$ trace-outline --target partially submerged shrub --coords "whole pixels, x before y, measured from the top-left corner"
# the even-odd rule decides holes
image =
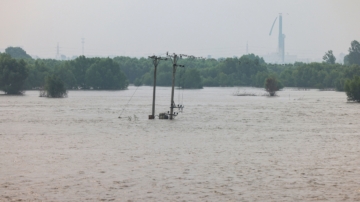
[[[67,90],[66,90],[64,82],[58,77],[55,75],[51,75],[53,76],[47,76],[45,79],[45,84],[44,91],[40,92],[40,96],[43,97],[60,98],[67,97]]]
[[[283,88],[282,84],[274,77],[267,77],[269,78],[265,79],[265,89],[269,94],[270,96],[274,96],[279,89]]]
[[[344,89],[346,93],[348,102],[349,101],[353,101],[360,102],[360,78],[359,76],[355,76],[354,79],[350,80],[349,79],[345,81]]]

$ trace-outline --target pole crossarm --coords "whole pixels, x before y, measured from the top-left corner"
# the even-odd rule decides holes
[[[153,60],[153,63],[154,67],[157,67],[160,61],[163,60],[167,60],[168,58],[156,56],[155,55],[147,57]]]
[[[177,63],[178,59],[186,58],[197,59],[206,59],[202,57],[196,57],[192,55],[180,54],[176,54],[174,53],[169,55],[168,51],[166,54],[167,57],[163,57],[152,55],[147,58],[152,59],[154,67],[154,73],[153,94],[152,115],[149,115],[149,119],[154,119],[155,115],[155,104],[156,84],[156,73],[157,67],[161,60],[166,60],[170,59],[171,60],[173,65],[172,84],[171,96],[170,113],[168,110],[168,115],[170,116],[170,120],[172,120],[174,115],[175,117],[178,113],[173,112],[174,107],[175,108],[179,108],[182,112],[183,105],[176,105],[174,101],[174,97],[175,77],[177,67],[186,67],[183,65],[178,65]]]

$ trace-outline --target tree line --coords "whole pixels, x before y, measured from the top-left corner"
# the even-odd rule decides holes
[[[293,64],[268,64],[260,57],[253,54],[244,55],[240,58],[212,59],[203,60],[191,59],[185,59],[178,61],[186,67],[178,70],[176,76],[176,84],[181,87],[188,88],[200,88],[203,86],[216,86],[220,87],[229,86],[245,86],[264,87],[265,79],[271,77],[276,78],[279,82],[279,86],[303,88],[332,89],[343,91],[346,80],[360,74],[360,44],[356,41],[352,41],[349,50],[349,54],[345,56],[343,64],[336,63],[336,59],[331,50],[325,52],[322,63],[305,63],[297,62]],[[153,83],[153,67],[150,60],[143,58],[116,57],[114,60],[122,65],[123,70],[130,82],[138,86],[143,85],[151,86]],[[170,61],[163,61],[158,65],[157,78],[157,84],[161,86],[171,86],[172,70]]]
[[[351,79],[355,76],[360,76],[360,43],[353,40],[349,49],[349,54],[344,57],[344,64],[338,64],[331,50],[326,52],[321,63],[298,63],[281,65],[277,64],[268,64],[260,57],[253,54],[244,55],[238,58],[210,59],[203,60],[190,58],[179,60],[179,64],[185,65],[185,68],[178,68],[176,74],[176,85],[182,88],[201,88],[205,86],[246,86],[263,87],[267,78],[276,78],[279,86],[303,88],[334,89],[343,91],[347,79]],[[113,58],[88,58],[82,56],[70,61],[62,61],[50,59],[33,59],[21,48],[8,47],[0,56],[0,90],[4,91],[9,94],[21,93],[22,90],[36,89],[43,88],[47,77],[55,75],[63,82],[66,89],[122,90],[127,88],[129,84],[153,86],[153,78],[154,68],[151,60],[146,58],[133,58],[120,56]],[[170,61],[160,61],[157,72],[157,86],[171,86],[172,80],[172,66]]]

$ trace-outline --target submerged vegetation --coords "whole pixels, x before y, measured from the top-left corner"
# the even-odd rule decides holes
[[[276,92],[277,91],[281,89],[282,87],[281,83],[274,77],[271,76],[271,77],[266,78],[265,83],[265,89],[269,94],[271,96],[275,96]]]
[[[349,49],[349,54],[344,57],[344,64],[338,64],[331,50],[327,51],[323,57],[324,63],[305,63],[297,62],[293,64],[267,64],[264,59],[253,54],[244,55],[238,58],[197,60],[189,58],[180,60],[179,64],[185,65],[185,68],[179,68],[176,73],[176,86],[188,89],[197,89],[206,86],[216,86],[220,87],[243,86],[264,87],[264,81],[270,77],[276,78],[278,88],[287,87],[295,87],[304,89],[315,88],[323,90],[334,89],[344,91],[346,80],[360,75],[360,43],[353,40]],[[88,58],[81,56],[69,61],[64,61],[49,59],[33,59],[20,48],[12,47],[6,49],[7,54],[0,54],[0,89],[9,94],[15,94],[27,89],[37,89],[45,86],[45,78],[50,75],[56,75],[63,82],[65,89],[127,90],[129,83],[139,86],[143,85],[152,86],[154,69],[151,60],[144,58],[133,58],[120,56],[113,58]],[[157,86],[172,86],[172,70],[170,61],[163,61],[158,65],[157,76]]]
[[[359,76],[355,76],[354,78],[350,80],[351,79],[346,80],[345,85],[345,93],[346,91],[348,101],[351,101],[360,102],[360,78]]]
[[[66,90],[64,82],[57,76],[55,75],[50,75],[52,76],[47,76],[45,80],[45,85],[43,91],[41,91],[40,96],[43,97],[58,98],[62,98],[67,96],[67,90]]]
[[[18,60],[11,58],[11,56],[7,54],[0,54],[0,90],[5,92],[5,94],[22,94],[23,90],[24,83],[28,75],[28,69],[26,68],[26,64],[24,60]]]

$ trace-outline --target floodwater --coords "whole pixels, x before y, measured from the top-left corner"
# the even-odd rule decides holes
[[[131,87],[125,91],[69,91],[69,98],[61,99],[40,98],[38,91],[29,91],[23,96],[0,96],[0,201],[268,201],[360,201],[360,143],[360,104],[347,103],[345,93],[328,91],[300,91],[293,89],[286,89],[278,93],[279,97],[251,96],[232,96],[235,91],[254,93],[260,95],[264,93],[262,89],[250,88],[206,88],[199,90],[176,90],[176,103],[185,104],[184,112],[179,114],[175,120],[147,120],[151,113],[152,87]],[[156,113],[168,111],[170,103],[170,88],[158,87]]]

